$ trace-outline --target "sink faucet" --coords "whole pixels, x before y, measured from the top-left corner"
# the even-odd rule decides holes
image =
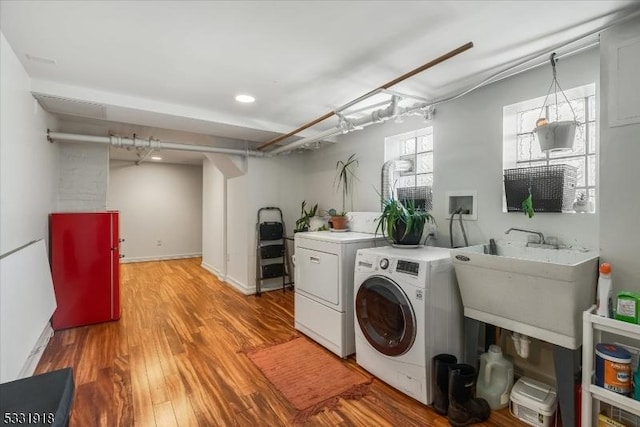
[[[533,234],[537,235],[539,238],[539,242],[538,240],[537,244],[545,244],[545,239],[543,233],[534,231],[516,228],[509,228],[504,234],[508,234],[512,231],[516,231]]]

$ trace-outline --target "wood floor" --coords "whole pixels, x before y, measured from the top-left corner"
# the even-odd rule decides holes
[[[56,332],[36,369],[41,373],[69,366],[74,368],[76,392],[70,426],[252,426],[290,426],[296,412],[241,350],[288,339],[299,334],[293,327],[293,292],[272,291],[260,297],[242,295],[200,267],[200,258],[175,261],[123,264],[121,270],[122,318],[118,321]],[[375,379],[368,395],[359,400],[342,400],[336,410],[322,412],[310,418],[306,425],[313,426],[449,426],[446,418],[438,416],[434,411]],[[503,410],[493,412],[490,421],[478,426],[525,426]],[[361,370],[352,357],[342,362],[350,369]]]

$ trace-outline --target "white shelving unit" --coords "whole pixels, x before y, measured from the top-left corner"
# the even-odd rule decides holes
[[[583,341],[582,374],[582,400],[581,413],[582,427],[591,427],[599,411],[600,402],[604,402],[640,417],[640,402],[628,397],[605,389],[594,384],[592,380],[594,369],[594,353],[595,345],[601,341],[602,331],[621,336],[629,337],[640,341],[640,325],[633,324],[613,319],[602,317],[594,314],[596,307],[595,305],[583,313]]]

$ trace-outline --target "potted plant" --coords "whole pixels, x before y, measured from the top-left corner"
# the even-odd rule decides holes
[[[293,233],[298,232],[309,231],[310,222],[312,218],[316,215],[318,204],[316,204],[310,209],[306,211],[306,201],[301,202],[301,211],[300,218],[296,222],[296,226]]]
[[[346,227],[348,220],[347,213],[344,211],[338,212],[334,209],[330,209],[328,212],[331,217],[330,223],[333,230],[342,230],[346,229]]]
[[[351,209],[353,209],[353,181],[357,178],[353,169],[358,166],[358,161],[355,152],[348,157],[346,161],[339,160],[336,164],[336,176],[334,182],[336,189],[342,191],[342,212],[337,212],[333,209],[329,211],[332,216],[331,220],[332,228],[338,230],[345,229],[348,219],[346,215],[346,201],[349,196],[351,199]]]
[[[432,215],[428,212],[415,206],[415,201],[410,200],[404,204],[399,200],[392,197],[383,201],[383,210],[381,215],[378,219],[378,224],[376,229],[376,233],[381,230],[386,239],[396,245],[419,245],[421,241],[424,227],[427,222],[435,224],[435,220]]]

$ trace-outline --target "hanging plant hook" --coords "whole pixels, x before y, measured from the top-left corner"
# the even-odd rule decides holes
[[[555,59],[556,55],[556,54],[554,51],[550,56],[550,62],[552,67],[553,77],[555,81],[556,79],[556,64],[557,60]]]
[[[558,96],[558,91],[561,93],[568,105],[574,117],[574,121],[577,122],[577,116],[571,104],[566,95],[560,86],[557,78],[557,74],[556,65],[558,61],[556,58],[557,54],[554,52],[550,55],[549,59],[552,69],[552,80],[545,98],[543,102],[537,124],[541,120],[543,116],[544,108],[551,93],[553,90],[555,101],[556,111],[555,109],[556,117],[556,121],[560,120],[559,119]]]

